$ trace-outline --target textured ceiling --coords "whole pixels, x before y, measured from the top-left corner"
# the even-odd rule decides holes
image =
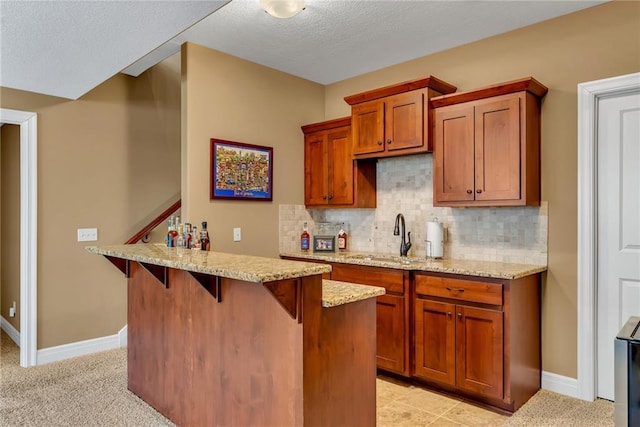
[[[234,0],[176,38],[175,43],[190,41],[323,84],[327,84],[423,56],[599,4],[605,1],[558,0],[510,1],[393,1],[357,0],[347,1],[307,0],[307,8],[295,17],[285,20],[274,18],[260,10],[257,0]]]
[[[439,1],[323,0],[307,0],[307,9],[291,19],[275,19],[260,9],[258,0],[234,0],[212,13],[227,1],[70,1],[54,0],[43,2],[0,0],[1,29],[0,36],[0,85],[75,99],[120,71],[135,76],[179,50],[181,43],[189,41],[323,84],[327,84],[440,51],[599,4],[606,1],[569,0],[476,1],[456,0]]]
[[[0,0],[0,85],[24,90],[75,99],[92,89],[223,5],[229,1],[18,1]]]

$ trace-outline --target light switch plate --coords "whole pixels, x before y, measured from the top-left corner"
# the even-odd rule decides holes
[[[234,228],[233,231],[233,241],[241,241],[241,228]]]
[[[98,233],[97,228],[80,228],[78,229],[77,230],[77,240],[78,242],[89,241],[97,241],[98,239]]]

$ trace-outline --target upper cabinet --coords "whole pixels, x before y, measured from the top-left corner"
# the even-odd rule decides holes
[[[434,206],[516,206],[540,204],[540,103],[548,89],[532,77],[484,88],[432,98],[430,102],[434,112]]]
[[[430,118],[431,118],[430,98],[455,92],[456,87],[434,77],[430,77],[401,83],[345,97],[345,101],[352,106],[353,158],[358,159],[388,157],[428,152],[432,150]]]
[[[370,161],[356,163],[352,157],[351,117],[338,119],[302,126],[304,134],[305,205],[309,208],[376,208],[376,164]]]

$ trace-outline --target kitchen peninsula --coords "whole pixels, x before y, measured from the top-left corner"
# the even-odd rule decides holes
[[[374,426],[376,422],[376,320],[376,296],[384,294],[384,289],[327,280],[323,282],[322,275],[330,272],[331,266],[310,263],[141,244],[134,245],[87,247],[88,252],[104,255],[128,277],[128,388],[177,425],[254,425],[309,426],[344,425]]]

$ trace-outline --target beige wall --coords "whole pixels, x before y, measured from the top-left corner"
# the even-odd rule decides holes
[[[584,82],[640,71],[640,2],[613,2],[501,35],[364,75],[328,86],[326,90],[326,119],[338,117],[349,113],[349,107],[343,100],[344,96],[389,84],[428,75],[434,75],[457,86],[460,91],[533,75],[550,89],[543,102],[542,117],[542,195],[549,205],[549,268],[543,288],[543,370],[575,378],[577,374],[577,165],[577,83]]]
[[[0,170],[1,200],[0,227],[1,231],[0,244],[0,313],[16,330],[20,331],[20,197],[20,129],[18,125],[5,125],[0,128]],[[9,317],[9,310],[14,300],[17,304],[16,317]]]
[[[274,257],[278,256],[278,204],[303,203],[303,136],[299,126],[322,120],[324,115],[324,86],[193,44],[185,44],[182,51],[183,67],[183,93],[182,144],[183,176],[182,181],[183,215],[192,222],[198,224],[204,219],[208,220],[212,242],[212,250]],[[209,200],[210,152],[210,138],[216,138],[273,147],[274,168],[273,173],[273,202]],[[242,228],[242,242],[233,242],[233,227]]]
[[[97,243],[76,242],[77,228],[98,227],[100,245],[122,243],[139,229],[140,222],[152,212],[165,207],[167,200],[178,195],[180,190],[180,86],[179,59],[175,58],[155,67],[136,79],[120,74],[107,81],[78,100],[74,101],[5,88],[1,88],[0,107],[37,112],[38,119],[38,349],[115,334],[126,324],[126,282],[124,276],[105,259],[85,252],[83,247]]]

